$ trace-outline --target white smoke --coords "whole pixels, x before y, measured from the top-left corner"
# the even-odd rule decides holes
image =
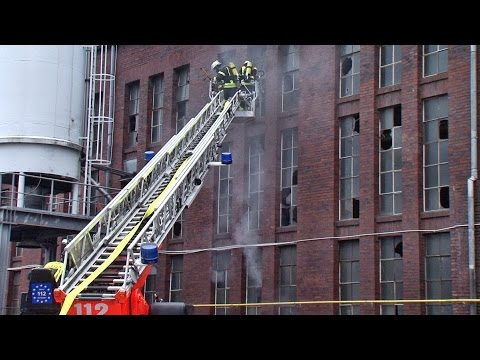
[[[254,283],[261,285],[262,281],[261,267],[261,256],[257,256],[258,251],[261,251],[260,248],[253,246],[246,246],[242,248],[244,259],[245,268],[249,270],[248,274]],[[248,211],[243,214],[239,223],[234,226],[233,237],[233,243],[240,245],[251,245],[258,244],[260,239],[256,232],[249,229],[248,216]]]

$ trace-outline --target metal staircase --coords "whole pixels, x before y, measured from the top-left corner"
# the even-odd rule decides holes
[[[64,269],[59,287],[54,292],[55,300],[63,304],[60,314],[148,314],[148,307],[139,290],[143,286],[151,266],[142,263],[141,248],[145,243],[160,245],[185,207],[189,206],[200,190],[202,182],[210,166],[218,157],[221,144],[240,104],[240,91],[229,101],[223,101],[223,91],[213,95],[211,101],[177,134],[172,137],[165,145],[106,207],[66,246],[64,256]]]

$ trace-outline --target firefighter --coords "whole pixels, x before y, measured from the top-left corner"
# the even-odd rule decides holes
[[[252,98],[254,97],[255,87],[255,82],[257,74],[257,68],[253,66],[252,62],[247,60],[243,64],[241,68],[240,78],[241,80],[241,85],[240,89],[245,93],[245,96]],[[245,109],[247,105],[243,99],[240,104],[241,109]]]
[[[243,64],[241,68],[241,72],[240,76],[242,85],[253,85],[257,75],[257,67],[253,66],[252,62],[247,60]]]
[[[214,77],[214,81],[219,85],[219,88],[223,88],[224,92],[224,96],[225,100],[231,99],[235,94],[237,90],[238,72],[235,66],[232,62],[227,66],[223,67],[221,61],[216,60],[212,63],[211,68],[213,70],[218,74]]]

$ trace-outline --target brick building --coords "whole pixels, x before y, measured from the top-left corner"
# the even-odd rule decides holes
[[[208,82],[203,71],[217,58],[224,62],[233,61],[239,68],[245,59],[251,59],[256,67],[264,72],[255,120],[235,120],[222,146],[233,153],[233,164],[227,168],[212,168],[206,178],[202,190],[190,208],[185,210],[160,255],[160,260],[147,283],[147,292],[155,289],[162,299],[193,304],[218,304],[325,301],[325,303],[272,305],[253,307],[198,307],[195,314],[466,314],[472,309],[466,302],[442,303],[403,302],[349,304],[347,300],[444,299],[466,299],[475,289],[470,288],[469,258],[469,213],[467,183],[472,173],[471,158],[470,45],[340,45],[288,45],[223,46],[203,45],[127,46],[118,47],[113,154],[113,168],[137,171],[142,167],[145,150],[156,151],[208,102]],[[476,219],[479,209],[475,203],[470,215]],[[117,188],[121,185],[121,178],[115,178]]]

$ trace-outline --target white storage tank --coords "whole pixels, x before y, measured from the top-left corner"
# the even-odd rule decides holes
[[[48,174],[65,177],[75,180],[80,180],[80,167],[81,139],[84,119],[85,59],[84,47],[79,45],[8,45],[0,45],[0,172],[18,172]]]

